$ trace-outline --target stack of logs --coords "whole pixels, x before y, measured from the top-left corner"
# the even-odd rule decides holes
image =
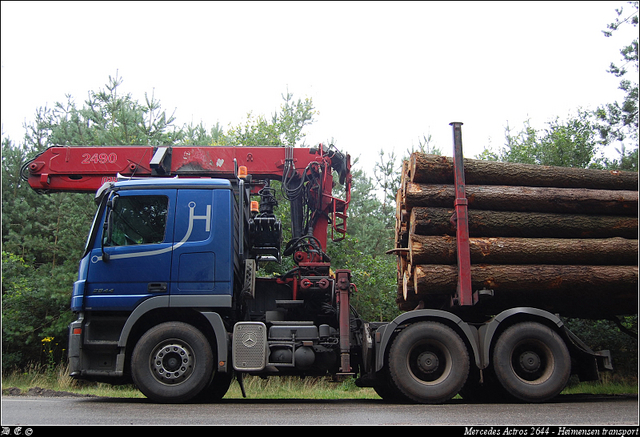
[[[469,225],[472,291],[493,290],[493,297],[479,300],[474,309],[488,315],[516,306],[532,306],[570,317],[605,318],[615,315],[638,314],[638,173],[632,172],[541,166],[464,159]],[[457,285],[456,229],[454,211],[453,158],[415,153],[403,165],[402,182],[397,198],[395,253],[398,257],[398,307],[403,310],[419,308],[450,308]],[[486,291],[479,296],[490,296]]]

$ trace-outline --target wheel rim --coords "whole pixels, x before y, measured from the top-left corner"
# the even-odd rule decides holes
[[[414,345],[409,352],[407,362],[409,371],[413,378],[422,384],[429,385],[434,385],[439,383],[447,378],[451,371],[452,365],[452,360],[450,351],[441,343],[433,340],[426,340]]]
[[[511,366],[514,373],[520,380],[530,384],[539,384],[543,383],[549,379],[553,373],[554,363],[553,355],[549,347],[542,342],[534,339],[529,339],[518,343],[513,349],[511,356]]]
[[[182,341],[172,339],[161,343],[156,346],[150,356],[150,370],[155,379],[162,384],[171,385],[179,384],[187,380],[193,372],[195,365],[195,356],[190,346]]]

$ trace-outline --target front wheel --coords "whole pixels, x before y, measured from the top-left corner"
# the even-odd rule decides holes
[[[209,386],[204,389],[198,396],[197,400],[206,403],[215,403],[220,401],[226,394],[232,382],[234,374],[231,372],[223,373],[216,371]]]
[[[136,345],[132,354],[131,369],[134,383],[143,394],[153,401],[161,403],[180,403],[188,401],[200,393],[211,381],[214,361],[211,347],[207,339],[199,330],[192,326],[181,322],[168,322],[153,327],[142,336]]]
[[[496,378],[508,393],[518,399],[527,402],[542,402],[554,397],[562,391],[568,382],[571,371],[571,359],[566,345],[557,333],[548,327],[539,323],[531,322],[523,322],[512,326],[505,330],[498,338],[494,347],[492,359]]]
[[[463,386],[469,373],[469,355],[464,342],[454,330],[440,323],[434,322],[419,322],[409,326],[399,333],[393,342],[389,354],[389,374],[391,378],[391,383],[405,396],[415,402],[424,403],[438,403],[447,401],[457,394]]]

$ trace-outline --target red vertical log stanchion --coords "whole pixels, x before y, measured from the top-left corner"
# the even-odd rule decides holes
[[[449,124],[453,127],[454,153],[453,157],[454,167],[455,201],[454,201],[456,224],[457,258],[458,266],[458,282],[456,294],[453,299],[452,305],[466,306],[475,304],[471,286],[470,255],[467,204],[468,204],[465,192],[465,184],[463,154],[462,149],[461,127],[463,123],[459,122],[453,122]]]

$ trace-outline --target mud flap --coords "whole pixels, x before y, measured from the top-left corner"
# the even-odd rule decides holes
[[[581,381],[592,381],[599,380],[599,371],[609,371],[613,370],[611,355],[610,350],[604,350],[595,352],[591,349],[581,340],[567,328],[563,326],[562,330],[562,334],[569,349],[572,359],[572,365],[575,367],[572,373],[576,373]]]

